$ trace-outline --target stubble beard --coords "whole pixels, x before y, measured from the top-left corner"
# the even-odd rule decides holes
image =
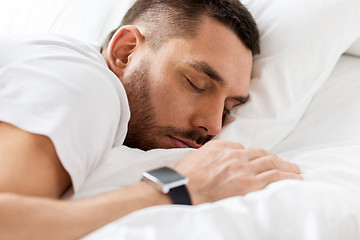
[[[165,127],[157,126],[155,119],[154,109],[151,102],[149,83],[149,63],[144,58],[137,68],[129,75],[129,79],[124,80],[124,87],[126,91],[130,107],[131,117],[128,126],[128,131],[123,145],[133,148],[138,148],[146,151],[147,150],[159,148],[169,148],[172,146],[166,146],[157,141],[160,136],[164,138],[168,136],[184,138],[190,140],[195,141],[199,144],[203,145],[213,137],[209,135],[203,136],[199,131],[191,130],[183,130],[173,126],[167,126]]]

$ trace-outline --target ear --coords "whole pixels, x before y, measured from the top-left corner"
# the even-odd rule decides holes
[[[106,60],[110,68],[119,78],[123,76],[123,71],[130,62],[133,54],[144,42],[144,36],[140,32],[138,28],[134,26],[127,25],[120,28],[116,31],[108,45],[106,51]]]

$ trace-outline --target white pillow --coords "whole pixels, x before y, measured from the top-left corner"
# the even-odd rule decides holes
[[[0,0],[0,34],[15,34],[24,33],[47,32],[62,34],[67,35],[80,40],[90,42],[96,42],[100,44],[104,41],[108,34],[119,25],[123,16],[134,0],[108,0],[104,1],[94,0]]]
[[[359,56],[360,58],[360,38],[358,39],[357,39],[353,45],[348,49],[346,53],[350,55]]]
[[[300,1],[292,0],[242,0],[256,19],[261,34],[262,54],[255,58],[250,102],[245,105],[233,110],[234,121],[226,126],[219,138],[240,142],[249,147],[254,146],[260,146],[269,149],[286,137],[294,128],[310,102],[314,94],[327,78],[341,54],[345,52],[360,35],[360,0],[332,0],[322,1],[304,0]],[[130,5],[135,0],[109,0],[105,1],[91,0],[1,0],[0,5],[0,34],[28,32],[52,32],[64,34],[86,41],[94,41],[101,43],[109,32],[119,25],[122,17]]]
[[[329,0],[325,1],[303,0],[263,0],[259,1],[249,0],[242,0],[256,19],[261,35],[262,54],[255,58],[249,103],[237,108],[233,113],[234,119],[232,123],[226,126],[219,138],[226,135],[226,139],[240,142],[249,147],[259,146],[270,149],[282,140],[294,129],[315,93],[328,77],[339,58],[360,35],[360,0]],[[330,104],[337,99],[328,99]]]

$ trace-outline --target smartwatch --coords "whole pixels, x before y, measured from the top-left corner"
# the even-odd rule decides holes
[[[162,167],[160,168],[149,171],[144,172],[142,180],[143,180],[153,185],[157,189],[163,193],[168,194],[172,200],[173,204],[193,205],[188,191],[186,186],[190,180],[184,176],[172,169],[167,167]]]

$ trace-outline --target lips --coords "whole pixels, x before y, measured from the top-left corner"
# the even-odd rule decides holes
[[[174,148],[195,148],[197,149],[201,147],[202,146],[198,144],[193,141],[182,139],[176,138],[169,136],[170,140],[171,143]]]

